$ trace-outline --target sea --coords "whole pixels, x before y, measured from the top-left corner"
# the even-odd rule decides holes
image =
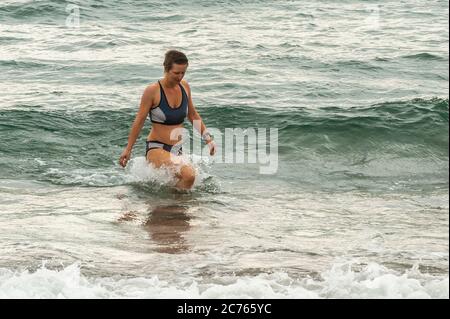
[[[381,1],[227,0],[157,1],[149,0],[1,0],[0,5],[0,298],[185,299],[449,299],[449,1],[389,0]],[[165,168],[155,169],[145,160],[145,141],[152,124],[147,120],[133,149],[132,158],[125,169],[118,164],[145,87],[163,78],[164,53],[172,48],[184,52],[190,61],[185,78],[190,84],[194,106],[213,135],[220,153],[211,156],[188,120],[183,159],[195,168],[197,178],[191,191],[179,191],[173,187],[174,178]]]

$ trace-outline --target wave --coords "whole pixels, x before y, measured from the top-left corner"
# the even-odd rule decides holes
[[[183,2],[173,1],[167,3],[153,2],[124,3],[119,0],[102,1],[96,0],[87,0],[70,2],[66,0],[47,0],[37,1],[29,0],[28,2],[14,3],[4,5],[0,3],[0,20],[9,19],[30,22],[35,19],[53,24],[58,20],[66,19],[70,11],[74,8],[78,8],[84,21],[91,20],[117,19],[119,17],[125,17],[131,19],[141,21],[159,21],[180,22],[185,20],[187,16],[179,14],[169,14],[166,13],[183,4]],[[153,15],[142,15],[142,12],[149,9],[155,11]],[[165,9],[163,14],[159,13],[157,9]],[[73,7],[68,6],[73,5]]]
[[[337,179],[353,180],[360,175],[368,177],[367,183],[376,182],[376,177],[381,177],[381,184],[385,179],[414,177],[413,182],[426,180],[448,187],[448,179],[442,179],[442,172],[448,171],[449,139],[449,108],[448,99],[437,98],[429,99],[418,98],[414,100],[385,102],[358,108],[326,107],[318,109],[304,108],[281,110],[254,108],[239,106],[202,108],[199,112],[210,129],[216,129],[223,133],[228,128],[254,129],[258,135],[263,127],[268,133],[270,128],[278,128],[278,149],[280,156],[289,161],[301,162],[303,167],[310,167],[309,172],[317,172],[317,176],[312,173],[312,181],[326,170],[339,172]],[[0,110],[0,132],[2,139],[0,146],[0,159],[3,163],[0,173],[4,178],[20,177],[35,179],[59,185],[104,187],[128,184],[133,184],[139,189],[145,189],[150,182],[150,189],[158,189],[158,179],[152,178],[142,181],[131,176],[148,176],[147,172],[139,170],[124,175],[118,167],[117,160],[125,145],[136,111],[128,109],[117,110],[73,111],[51,110],[30,106],[20,109]],[[197,190],[215,193],[221,190],[215,181],[206,182],[206,176],[201,178]],[[136,142],[133,157],[143,157],[145,149],[145,132]],[[147,131],[152,124],[148,123],[142,131]],[[330,162],[327,167],[322,166],[324,161]],[[186,128],[192,130],[190,123]]]
[[[421,53],[415,54],[402,55],[394,57],[388,57],[376,56],[373,60],[373,61],[378,62],[398,62],[402,59],[412,60],[423,61],[421,62],[428,61],[448,61],[448,56],[442,56],[437,54],[433,54],[425,52]]]
[[[28,70],[33,69],[52,68],[55,66],[54,65],[50,63],[38,62],[29,61],[11,60],[0,60],[0,68],[3,67],[11,67],[15,70],[20,69],[24,69]]]
[[[428,100],[422,99],[417,99],[406,101],[386,102],[365,107],[353,107],[346,109],[334,107],[330,107],[319,109],[313,117],[309,114],[305,116],[294,114],[289,114],[275,115],[275,118],[279,118],[280,122],[286,123],[284,127],[287,130],[300,129],[315,132],[350,132],[355,133],[372,132],[388,132],[400,134],[415,132],[418,134],[424,134],[419,130],[433,131],[442,133],[442,129],[448,128],[448,122],[449,108],[448,99],[442,99],[437,98]]]
[[[349,142],[368,136],[372,138],[381,138],[387,141],[400,141],[407,137],[410,143],[422,143],[426,141],[442,147],[448,140],[449,106],[448,98],[437,98],[427,99],[417,98],[412,100],[400,101],[390,101],[363,107],[348,107],[299,108],[286,110],[261,108],[253,108],[242,106],[199,108],[200,113],[208,126],[222,131],[226,128],[278,128],[281,139],[295,139],[304,134],[310,134],[347,137]],[[103,147],[122,146],[126,139],[130,125],[134,119],[136,110],[109,110],[81,111],[47,110],[34,107],[0,111],[0,132],[5,138],[0,148],[1,152],[9,152],[20,144],[20,140],[26,138],[27,147],[43,145],[52,150],[51,144],[61,146],[65,143],[72,148],[77,146],[78,150],[89,144],[97,145],[96,151]]]
[[[64,0],[60,0],[58,1],[45,1],[39,2],[35,1],[31,1],[24,3],[4,5],[0,5],[0,16],[14,18],[24,20],[28,18],[48,16],[66,15],[65,8],[68,2]]]
[[[30,40],[29,38],[9,37],[11,36],[0,36],[0,43],[5,44],[10,44],[22,42],[26,42]]]
[[[201,112],[207,117],[209,123],[219,127],[271,127],[278,128],[281,139],[296,141],[306,135],[338,137],[345,138],[348,144],[368,137],[384,141],[401,142],[406,140],[410,143],[431,143],[427,146],[448,147],[449,99],[438,98],[426,99],[418,98],[413,100],[385,102],[364,107],[327,107],[315,109],[307,108],[301,108],[285,110],[253,109],[241,107],[217,108],[210,108]]]
[[[348,60],[344,61],[338,61],[335,63],[331,65],[335,67],[340,67],[345,69],[349,68],[353,68],[361,70],[372,71],[378,71],[383,70],[383,68],[379,66],[372,65],[370,62],[358,60]]]
[[[316,278],[299,278],[285,272],[265,273],[239,276],[221,275],[205,279],[179,276],[172,282],[151,274],[145,277],[128,278],[124,277],[88,277],[82,273],[81,263],[75,263],[60,269],[48,269],[44,265],[34,271],[25,270],[16,271],[0,267],[0,298],[64,298],[68,299],[77,298],[140,298],[195,299],[199,298],[214,299],[222,298],[229,299],[266,298],[273,299],[306,298],[310,299],[339,298],[372,299],[376,298],[415,299],[449,299],[449,276],[434,276],[420,272],[417,266],[403,273],[396,272],[376,263],[365,265],[358,271],[353,270],[354,262],[341,262],[333,265],[329,270],[322,273]],[[45,283],[36,286],[36,282]]]
[[[402,58],[409,59],[421,60],[426,61],[432,60],[443,61],[448,61],[448,57],[443,57],[436,54],[433,54],[425,52],[423,53],[416,54],[410,55],[406,55],[402,56]]]

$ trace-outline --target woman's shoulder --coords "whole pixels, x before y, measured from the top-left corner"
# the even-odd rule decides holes
[[[151,83],[147,85],[146,90],[151,91],[157,91],[155,90],[159,89],[159,85],[158,81]]]
[[[159,91],[159,85],[157,81],[156,83],[152,83],[148,84],[144,91],[144,94],[149,96],[154,97]]]
[[[190,87],[187,81],[183,79],[182,81],[181,79],[181,84],[190,96]]]
[[[158,82],[154,82],[156,83],[152,83],[148,84],[144,91],[143,95],[150,101],[151,107],[152,108],[154,108],[156,103],[156,101],[159,97],[159,86]]]
[[[182,79],[181,82],[181,84],[185,85],[184,86],[189,88],[189,86],[188,82],[184,79]]]

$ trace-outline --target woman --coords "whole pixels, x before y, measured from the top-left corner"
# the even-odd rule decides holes
[[[124,168],[131,157],[132,148],[138,137],[148,115],[152,122],[152,128],[147,138],[146,147],[146,155],[147,161],[157,168],[164,166],[172,169],[178,179],[176,187],[180,189],[190,189],[195,181],[195,169],[189,164],[184,163],[178,159],[182,154],[181,142],[183,137],[178,133],[182,130],[184,119],[187,117],[201,134],[203,140],[209,145],[210,155],[215,155],[215,145],[192,101],[190,85],[183,78],[188,67],[188,60],[184,53],[174,50],[170,50],[165,54],[164,67],[164,78],[156,83],[150,84],[145,90],[142,96],[139,110],[131,128],[127,145],[120,157],[119,164]]]

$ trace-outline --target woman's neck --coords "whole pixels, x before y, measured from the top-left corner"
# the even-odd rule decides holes
[[[159,82],[163,82],[161,83],[167,88],[174,88],[178,85],[177,84],[176,82],[173,82],[169,80],[165,77]]]

